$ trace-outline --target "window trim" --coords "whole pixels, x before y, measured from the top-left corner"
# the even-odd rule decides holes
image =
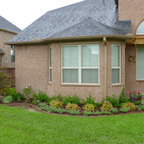
[[[82,43],[80,44],[62,44],[61,47],[61,84],[64,85],[94,85],[96,86],[100,85],[100,43]],[[98,53],[99,51],[98,55],[99,53],[98,58],[98,67],[83,67],[79,66],[81,65],[81,47],[84,45],[98,45]],[[63,62],[62,64],[63,60],[62,62],[63,58],[62,49],[64,46],[77,46],[78,48],[78,67],[63,67]],[[81,77],[82,75],[81,70],[84,69],[98,69],[98,83],[83,83],[81,82],[82,78]],[[77,69],[78,71],[78,83],[64,83],[63,80],[63,69]]]
[[[49,57],[49,83],[52,83],[53,77],[52,79],[53,75],[51,71],[51,79],[50,76],[50,69],[52,72],[52,49],[53,48],[49,47],[49,53],[48,51]],[[51,54],[50,52],[51,49]],[[51,55],[51,56],[50,57],[50,55]],[[50,64],[50,62],[51,62],[51,63]],[[50,65],[51,65],[51,66],[50,67]]]
[[[121,80],[122,72],[121,69],[122,71],[121,65],[122,67],[122,56],[121,58],[122,54],[122,45],[118,43],[112,43],[111,46],[111,80],[112,86],[119,85],[121,85]],[[112,45],[119,45],[120,47],[120,66],[118,67],[112,67]],[[119,83],[112,83],[112,70],[114,69],[119,69],[120,72],[119,79],[120,80]]]
[[[138,30],[142,23],[144,23],[144,19],[142,22],[141,20],[141,24],[140,22],[136,29],[136,34],[137,36],[141,36],[144,35],[144,31],[143,33],[138,33]]]
[[[138,67],[137,69],[138,62],[137,57],[138,59],[138,45],[136,48],[136,81],[144,81],[144,79],[138,79]]]

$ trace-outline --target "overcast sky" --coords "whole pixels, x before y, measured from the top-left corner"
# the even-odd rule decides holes
[[[29,25],[38,18],[46,12],[50,10],[51,10],[64,6],[74,3],[82,1],[82,0],[47,0],[0,0],[0,15],[7,19],[7,20],[11,22],[17,26],[21,29],[23,29]]]

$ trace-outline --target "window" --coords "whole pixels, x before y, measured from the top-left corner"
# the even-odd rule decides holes
[[[137,30],[136,34],[139,35],[144,35],[144,20],[139,26],[137,29]]]
[[[139,45],[137,48],[137,58],[136,56],[137,60],[136,62],[138,62],[136,64],[137,70],[136,74],[137,72],[137,80],[144,80],[144,45]]]
[[[112,44],[111,48],[112,52],[112,84],[120,84],[121,70],[121,46],[118,44]]]
[[[13,45],[11,48],[11,62],[15,62],[15,47]]]
[[[99,71],[99,45],[97,44],[93,44],[89,45],[82,45],[64,46],[62,48],[62,82],[64,83],[83,84],[98,84],[99,82]]]
[[[52,48],[49,48],[49,82],[52,82]]]

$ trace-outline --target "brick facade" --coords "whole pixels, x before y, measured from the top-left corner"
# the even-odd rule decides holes
[[[0,50],[1,48],[4,52],[5,53],[2,57],[2,63],[1,61],[2,66],[9,67],[14,67],[14,62],[11,62],[11,46],[3,44],[5,43],[11,39],[15,34],[16,36],[16,34],[9,32],[1,30],[0,31]]]

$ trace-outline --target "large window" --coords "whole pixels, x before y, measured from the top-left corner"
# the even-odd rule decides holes
[[[99,45],[97,44],[93,44],[89,45],[81,45],[63,46],[62,49],[62,83],[66,83],[71,84],[71,83],[76,84],[98,84],[99,82],[99,61]]]
[[[112,44],[111,48],[112,52],[112,84],[120,84],[121,74],[121,46],[118,44]]]
[[[137,29],[137,30],[136,34],[139,35],[144,35],[144,20],[139,26]]]
[[[144,45],[139,45],[137,48],[137,62],[136,60],[137,64],[136,62],[137,70],[137,80],[144,80]]]
[[[52,48],[49,48],[49,82],[52,82]]]

